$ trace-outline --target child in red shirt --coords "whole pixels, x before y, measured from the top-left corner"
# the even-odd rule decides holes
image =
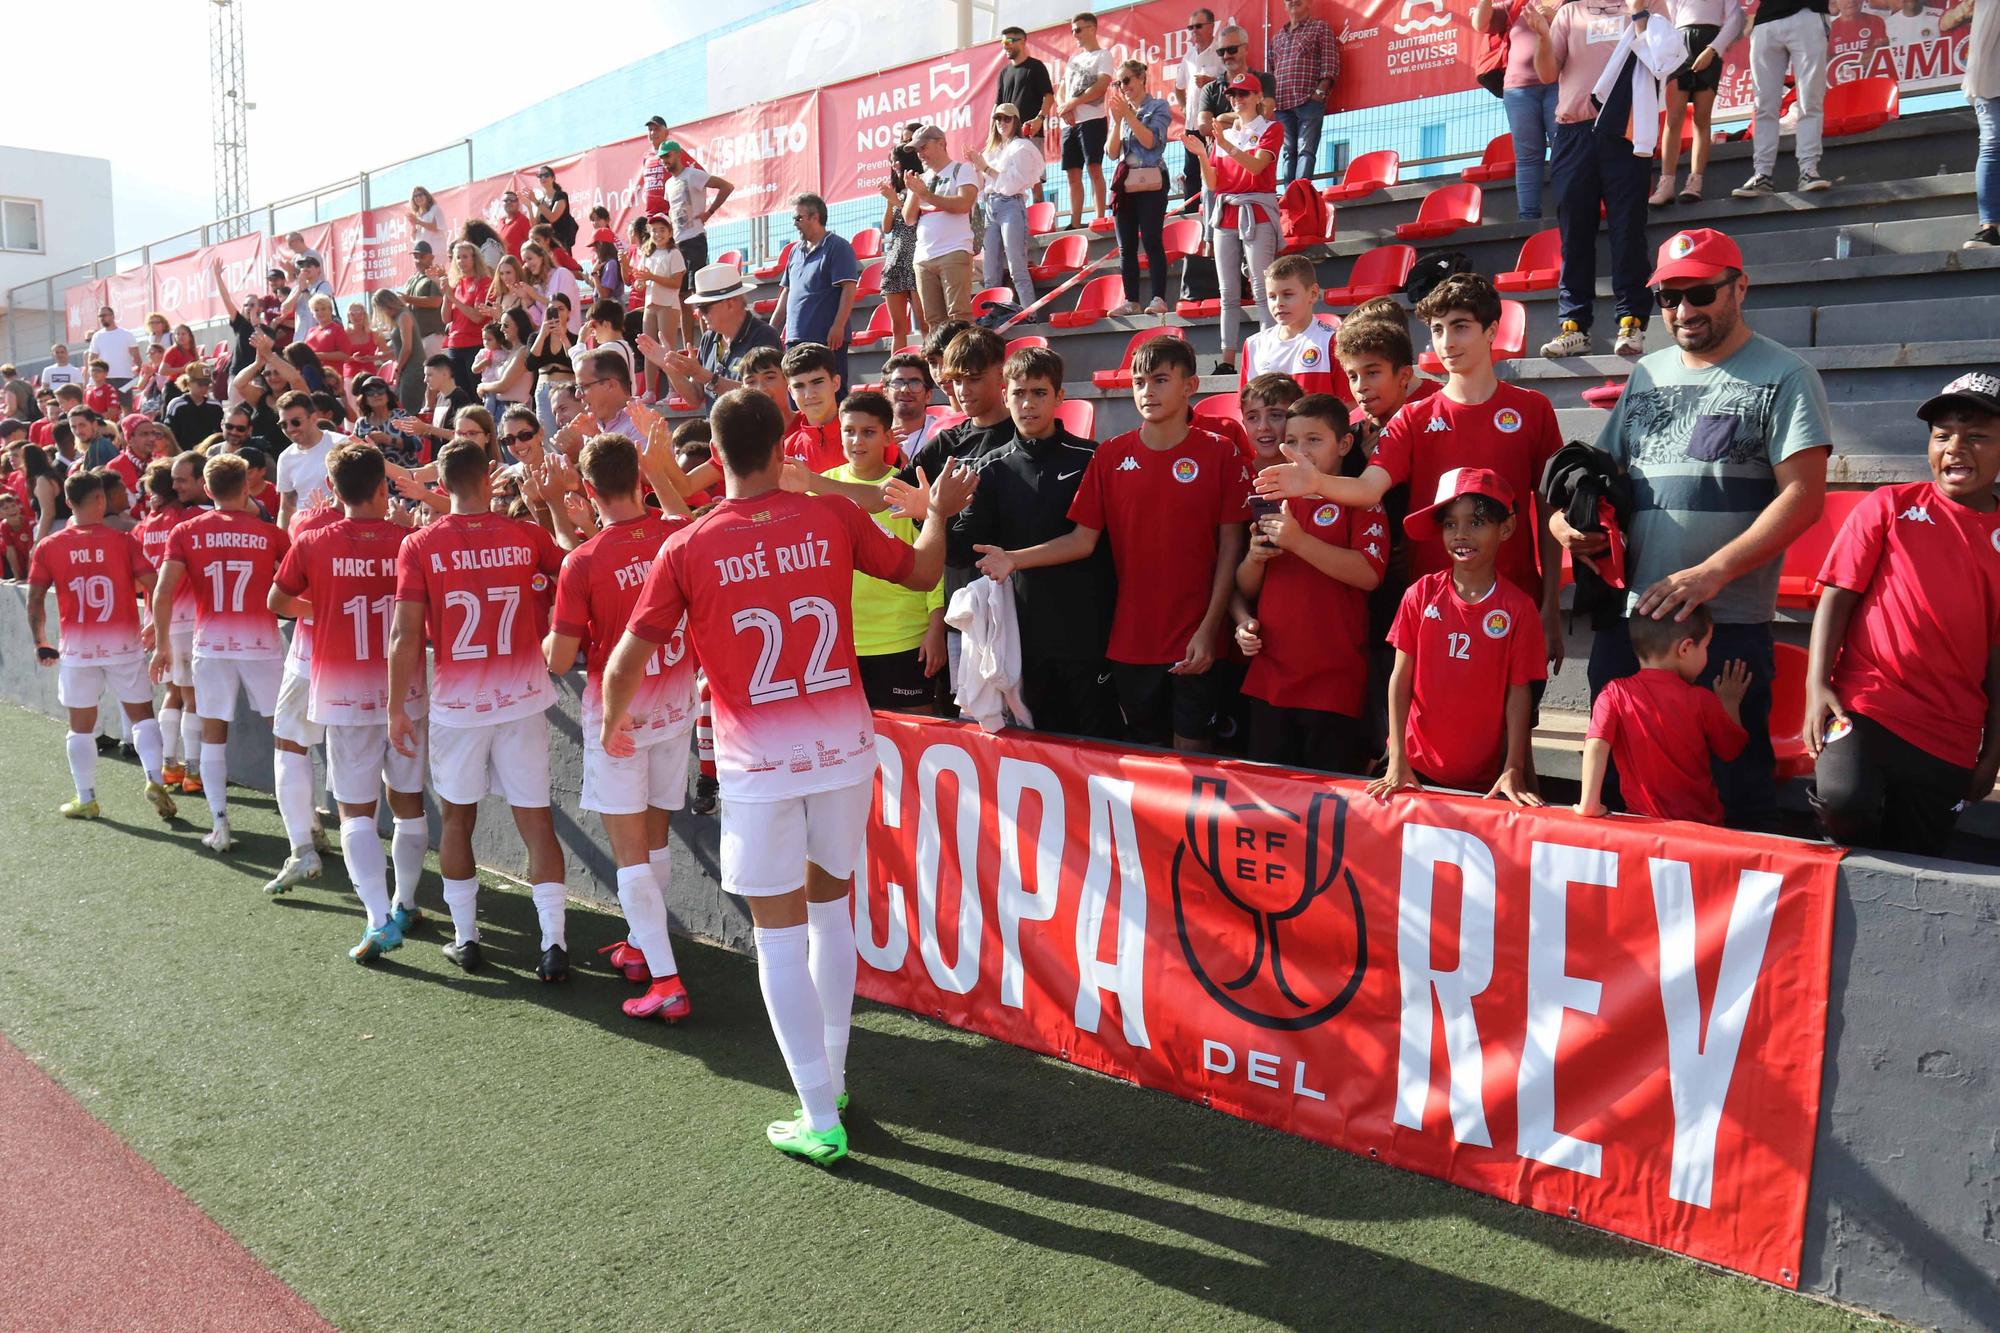
[[[1120,584],[1107,657],[1130,739],[1142,744],[1171,744],[1183,752],[1208,750],[1218,701],[1214,675],[1219,633],[1246,544],[1248,464],[1236,446],[1189,423],[1189,403],[1199,380],[1193,351],[1184,340],[1161,335],[1141,345],[1133,359],[1133,391],[1142,426],[1097,446],[1067,515],[1075,526],[1069,534],[1018,551],[977,544],[980,571],[1001,582],[1014,572],[1083,560],[1107,534]]]
[[[1367,789],[1379,799],[1426,784],[1479,791],[1528,807],[1545,804],[1534,790],[1530,765],[1532,685],[1547,678],[1534,601],[1497,571],[1497,554],[1515,529],[1514,490],[1500,474],[1484,468],[1459,468],[1439,478],[1435,502],[1405,519],[1406,533],[1416,540],[1440,540],[1452,567],[1421,577],[1406,592],[1388,638],[1397,654],[1389,688],[1389,734],[1386,772]]]
[[[843,444],[840,395],[842,386],[834,353],[821,343],[796,344],[783,354],[782,367],[787,389],[799,412],[789,421],[782,448],[787,459],[798,462],[817,475],[847,465],[848,457]]]
[[[1750,680],[1747,664],[1733,660],[1718,673],[1712,693],[1694,684],[1707,669],[1714,624],[1705,608],[1696,606],[1685,619],[1632,618],[1632,644],[1641,668],[1638,674],[1608,683],[1595,700],[1583,753],[1582,790],[1576,813],[1595,817],[1607,813],[1602,794],[1608,764],[1615,763],[1624,802],[1631,813],[1721,826],[1725,816],[1710,767],[1710,756],[1729,763],[1741,753],[1749,738],[1740,721],[1740,707]]]
[[[1256,609],[1237,624],[1236,643],[1251,663],[1242,690],[1250,699],[1248,756],[1254,760],[1339,772],[1359,772],[1364,755],[1360,723],[1368,672],[1366,653],[1367,593],[1378,584],[1389,553],[1386,525],[1379,506],[1356,511],[1319,499],[1296,499],[1266,508],[1253,524],[1249,551],[1235,573],[1238,594]],[[1290,409],[1286,439],[1324,472],[1334,473],[1354,446],[1354,431],[1345,406],[1329,394],[1302,396]]]
[[[118,389],[108,381],[109,363],[99,358],[91,358],[87,364],[91,384],[83,391],[83,403],[91,410],[108,419],[116,419],[120,414],[122,404]]]
[[[1830,838],[1844,844],[1940,856],[1964,803],[1986,798],[2000,769],[2000,697],[1989,687],[2000,662],[2000,523],[1994,490],[2000,471],[2000,377],[1977,371],[1960,377],[1918,410],[1930,429],[1928,452],[1933,481],[1880,487],[1856,508],[1837,535],[1818,578],[1824,586],[1812,629],[1803,740],[1817,760],[1812,804]]]
[[[0,490],[0,576],[11,583],[26,580],[31,555],[33,526],[13,489]]]
[[[1239,408],[1250,447],[1250,460],[1253,473],[1284,461],[1281,447],[1286,441],[1290,409],[1306,394],[1297,381],[1287,374],[1273,372],[1258,375],[1239,390]]]

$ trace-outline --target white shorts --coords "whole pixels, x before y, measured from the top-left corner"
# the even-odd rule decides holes
[[[270,717],[274,711],[283,672],[283,659],[277,657],[254,659],[219,658],[194,655],[192,677],[197,715],[205,720],[231,721],[235,714],[239,686],[248,696],[253,710],[261,716]]]
[[[687,783],[687,766],[692,727],[637,748],[632,756],[618,759],[607,754],[592,738],[585,745],[580,809],[611,815],[636,815],[652,807],[672,811],[684,808]]]
[[[275,738],[303,747],[320,744],[326,739],[327,727],[309,720],[310,681],[308,676],[286,671],[282,677],[272,718],[272,733]]]
[[[720,857],[723,889],[739,896],[774,896],[803,888],[808,861],[836,879],[853,875],[863,851],[875,784],[872,773],[867,781],[798,798],[768,802],[731,801],[724,792],[720,829]]]
[[[422,729],[416,735],[416,755],[404,755],[389,743],[387,723],[324,726],[329,782],[336,803],[360,806],[378,801],[384,781],[392,792],[421,793],[424,788],[426,741]]]
[[[194,631],[193,624],[169,629],[170,665],[168,680],[174,686],[191,689],[193,685],[193,667],[192,662]]]
[[[97,708],[107,690],[122,704],[153,703],[151,681],[143,658],[134,657],[123,661],[73,662],[63,658],[58,665],[58,700],[63,707],[73,709]]]
[[[511,806],[540,809],[549,805],[549,738],[546,714],[536,713],[510,722],[472,726],[442,725],[433,720],[428,728],[432,785],[440,800],[457,805],[473,805],[490,793],[504,797]]]

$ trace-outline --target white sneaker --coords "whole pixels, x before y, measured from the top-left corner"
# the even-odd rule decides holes
[[[1542,346],[1540,353],[1545,358],[1573,357],[1589,354],[1591,345],[1589,334],[1580,328],[1576,322],[1566,320],[1561,323],[1557,336]]]
[[[1774,196],[1779,192],[1775,181],[1769,176],[1759,174],[1754,176],[1743,185],[1732,190],[1733,197],[1740,199],[1754,199]]]
[[[1614,346],[1614,351],[1616,355],[1636,357],[1644,354],[1644,324],[1635,317],[1623,317],[1620,322],[1619,330]]]
[[[200,840],[203,846],[218,853],[226,852],[232,849],[234,844],[227,816],[215,817],[211,831]]]
[[[282,895],[297,884],[319,878],[323,868],[321,858],[317,852],[309,848],[302,851],[297,851],[288,857],[277,876],[263,887],[263,892],[273,896]]]

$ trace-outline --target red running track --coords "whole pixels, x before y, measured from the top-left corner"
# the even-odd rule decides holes
[[[0,1329],[87,1329],[179,1333],[183,1330],[326,1330],[332,1328],[308,1304],[5,1039],[0,1037]]]

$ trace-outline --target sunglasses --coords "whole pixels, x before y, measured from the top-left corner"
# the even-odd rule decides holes
[[[1239,44],[1228,46],[1217,46],[1216,51],[1219,56],[1226,57],[1234,56],[1243,50],[1243,46]]]
[[[996,122],[1004,122],[1011,123],[1018,119],[1016,116],[1010,115],[1003,113],[996,113],[992,119]]]
[[[1712,304],[1729,283],[1704,283],[1690,286],[1684,289],[1662,288],[1655,289],[1653,294],[1661,309],[1671,311],[1684,303],[1696,308],[1704,308]]]
[[[305,418],[285,418],[282,423],[284,429],[302,429],[306,423]]]
[[[1213,25],[1208,21],[1191,21],[1186,26],[1186,30],[1192,31],[1204,30]]]
[[[522,431],[508,434],[506,438],[517,444],[524,444],[533,440],[540,434],[539,429],[530,428]]]

